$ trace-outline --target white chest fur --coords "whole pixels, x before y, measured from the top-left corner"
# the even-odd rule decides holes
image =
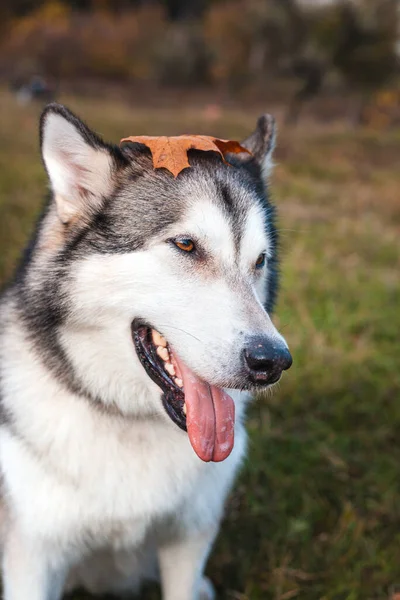
[[[75,544],[87,536],[96,545],[104,542],[118,531],[122,532],[119,543],[128,535],[135,544],[134,538],[143,536],[149,523],[180,511],[189,512],[194,520],[213,522],[221,509],[223,498],[244,452],[245,433],[239,420],[237,425],[235,449],[230,457],[221,464],[203,463],[195,454],[185,433],[181,431],[165,416],[137,419],[111,415],[93,407],[89,402],[66,391],[37,363],[28,363],[18,377],[13,373],[13,385],[4,382],[5,395],[4,402],[12,411],[12,428],[2,427],[0,435],[0,455],[3,472],[13,508],[28,531],[44,538],[59,539]]]

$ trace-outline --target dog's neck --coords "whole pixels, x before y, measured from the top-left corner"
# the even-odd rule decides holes
[[[82,384],[83,389],[87,390],[93,398],[98,399],[105,407],[117,409],[124,415],[150,416],[154,415],[154,406],[159,404],[162,411],[161,402],[157,402],[161,393],[157,385],[152,382],[143,369],[137,357],[131,338],[129,325],[125,326],[104,323],[101,327],[64,326],[59,333],[59,340],[76,377]]]

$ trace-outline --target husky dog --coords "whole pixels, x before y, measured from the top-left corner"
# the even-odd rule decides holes
[[[42,155],[52,191],[17,274],[1,299],[0,359],[1,405],[0,442],[3,593],[5,600],[59,600],[63,593],[81,586],[94,593],[136,592],[143,580],[160,578],[164,600],[210,600],[215,595],[211,584],[202,573],[219,526],[224,502],[246,450],[244,411],[251,391],[274,384],[292,363],[287,344],[269,320],[277,289],[277,244],[273,210],[268,200],[265,180],[270,167],[275,134],[273,117],[262,116],[254,133],[242,143],[252,154],[228,155],[228,165],[215,153],[189,150],[190,166],[174,178],[166,169],[154,169],[148,148],[133,142],[120,147],[107,144],[66,108],[52,103],[43,112],[40,131]]]

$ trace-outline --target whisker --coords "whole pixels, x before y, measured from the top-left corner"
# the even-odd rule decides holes
[[[160,324],[160,327],[163,328],[170,328],[175,329],[182,332],[198,341],[199,342],[203,344],[205,344],[205,343],[194,335],[187,331],[178,327],[177,327],[170,325],[164,324]]]

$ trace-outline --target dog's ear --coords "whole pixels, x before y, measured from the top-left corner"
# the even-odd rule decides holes
[[[54,103],[47,106],[41,115],[40,132],[41,152],[56,203],[58,216],[63,223],[67,223],[78,218],[86,219],[100,208],[104,200],[113,190],[116,171],[123,166],[125,159],[118,147],[106,144],[79,119],[64,106]]]
[[[261,174],[264,180],[268,177],[273,167],[272,156],[275,145],[276,137],[276,125],[275,118],[269,114],[265,114],[259,117],[255,131],[240,144],[248,149],[252,154],[254,160],[261,170]]]

